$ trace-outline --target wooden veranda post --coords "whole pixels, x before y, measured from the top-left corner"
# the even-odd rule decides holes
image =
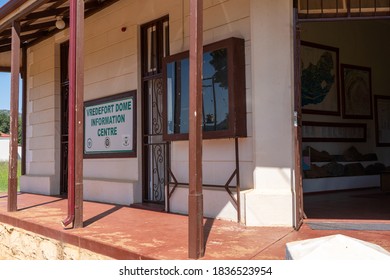
[[[294,227],[297,231],[303,223],[304,216],[303,207],[302,166],[302,121],[301,98],[301,84],[300,51],[300,27],[298,21],[298,13],[297,6],[294,6],[294,76],[294,127],[295,161],[295,216]]]
[[[66,219],[62,221],[62,225],[65,227],[72,223],[74,228],[79,228],[83,227],[83,142],[84,116],[83,117],[84,88],[84,0],[70,0],[70,29],[69,52],[69,111],[68,142],[68,215]]]
[[[10,131],[9,154],[9,164],[8,187],[8,196],[7,211],[12,212],[17,211],[17,170],[18,156],[17,152],[18,146],[18,119],[19,115],[18,111],[19,95],[19,85],[20,63],[20,22],[14,21],[11,28],[12,35],[11,52],[11,90],[10,113]]]
[[[202,72],[203,50],[203,0],[190,0],[190,74],[189,123],[189,214],[189,258],[196,259],[203,257],[204,253],[203,206],[202,181]]]
[[[75,71],[76,75],[75,80],[75,109],[75,164],[75,214],[74,227],[79,228],[83,227],[83,149],[84,142],[83,138],[84,120],[83,104],[84,100],[84,0],[71,0],[75,2],[76,7],[75,22],[76,20],[75,49]]]

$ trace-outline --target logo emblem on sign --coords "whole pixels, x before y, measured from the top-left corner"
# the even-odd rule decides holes
[[[110,139],[111,138],[107,137],[105,139],[105,147],[108,148],[110,147]]]
[[[129,146],[130,144],[129,137],[128,136],[124,136],[123,139],[123,146]]]
[[[87,141],[87,146],[89,149],[92,148],[93,142],[91,138],[88,138]]]

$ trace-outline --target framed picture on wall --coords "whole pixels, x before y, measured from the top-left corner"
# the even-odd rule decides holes
[[[343,118],[350,119],[372,119],[372,103],[371,80],[371,68],[367,67],[345,64],[341,64],[342,97],[343,111]]]
[[[324,122],[302,121],[302,141],[305,142],[366,142],[367,136],[367,127],[365,123],[342,123]]]
[[[302,112],[309,114],[340,115],[339,72],[338,73],[339,57],[339,52],[338,48],[302,41],[301,46],[301,92]]]
[[[375,116],[376,138],[376,146],[390,146],[390,96],[375,95],[374,100]]]

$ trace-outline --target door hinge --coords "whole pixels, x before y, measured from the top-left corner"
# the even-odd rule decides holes
[[[296,111],[294,111],[294,118],[293,123],[294,121],[294,127],[297,127],[298,125],[298,112]]]

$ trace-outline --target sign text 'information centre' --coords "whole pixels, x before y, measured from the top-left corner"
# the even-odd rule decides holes
[[[114,156],[120,154],[131,156],[132,153],[135,152],[134,134],[135,122],[135,95],[131,92],[106,98],[85,102],[84,114],[85,120],[84,152],[86,156],[91,155],[110,155]]]

